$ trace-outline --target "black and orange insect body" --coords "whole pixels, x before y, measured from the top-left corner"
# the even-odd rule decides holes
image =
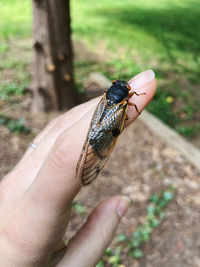
[[[127,118],[127,109],[129,104],[135,106],[138,112],[136,105],[129,103],[129,99],[135,92],[128,93],[131,89],[129,84],[124,81],[114,80],[111,87],[105,92],[96,109],[94,113],[84,146],[82,151],[81,156],[77,165],[77,175],[81,176],[82,184],[85,185],[91,184],[96,178],[99,173],[104,166],[110,155],[116,143],[118,136],[122,132],[125,119]]]

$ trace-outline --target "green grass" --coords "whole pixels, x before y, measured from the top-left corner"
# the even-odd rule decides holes
[[[24,87],[25,86],[21,85],[20,86],[15,83],[3,83],[1,84],[0,85],[0,99],[4,101],[8,101],[10,100],[9,96],[14,96],[12,95],[18,96],[23,95],[24,91]]]
[[[9,131],[15,133],[15,134],[19,134],[23,133],[25,134],[29,134],[31,133],[31,129],[25,124],[26,122],[24,118],[23,117],[16,119],[14,119],[10,117],[4,115],[0,113],[0,125],[7,127]]]
[[[95,52],[100,54],[106,62],[104,68],[104,73],[111,79],[121,78],[127,80],[134,74],[145,69],[151,68],[156,72],[156,76],[158,80],[158,90],[157,94],[148,109],[162,120],[185,136],[192,136],[198,133],[196,123],[200,119],[198,110],[199,104],[200,91],[195,89],[194,86],[199,84],[200,56],[200,25],[199,21],[200,13],[200,2],[197,0],[147,0],[140,0],[136,1],[124,0],[103,0],[95,3],[91,0],[72,0],[72,23],[74,35],[77,40],[83,40]],[[110,73],[108,66],[113,70]],[[190,82],[184,83],[185,79]]]
[[[124,0],[125,1],[117,0],[103,0],[95,3],[95,6],[92,0],[72,0],[73,29],[76,37],[80,39],[80,35],[94,47],[100,42],[104,42],[106,47],[114,52],[116,58],[120,61],[125,61],[135,54],[138,54],[146,64],[150,66],[149,61],[154,60],[162,60],[162,65],[171,69],[171,67],[184,70],[190,69],[193,72],[199,70],[200,50],[200,35],[197,34],[200,30],[199,18],[200,14],[200,2],[197,0],[172,0],[140,0],[136,1]],[[118,47],[123,48],[121,52]],[[172,63],[176,65],[172,67]]]
[[[19,38],[31,37],[31,25],[32,21],[31,12],[31,1],[29,0],[1,0],[0,17],[0,53],[2,49],[2,47],[5,47],[5,41],[12,37]]]
[[[15,69],[20,70],[24,68],[25,64],[25,62],[21,60],[18,60],[14,58],[11,58],[11,59],[3,61],[4,62],[0,62],[0,70],[8,70]]]
[[[7,58],[1,61],[3,62],[0,62],[0,73],[2,70],[2,75],[3,77],[7,77],[7,81],[4,82],[3,78],[0,79],[0,100],[2,100],[5,102],[9,102],[12,98],[14,96],[20,96],[24,94],[26,89],[29,87],[30,81],[30,73],[26,70],[27,65],[24,60],[20,60],[13,58],[10,55],[10,51],[6,51],[4,57]]]

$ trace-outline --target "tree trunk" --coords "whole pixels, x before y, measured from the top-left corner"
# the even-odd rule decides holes
[[[34,48],[35,63],[34,70],[34,74],[32,86],[33,95],[32,110],[35,112],[39,112],[53,110],[61,110],[66,108],[70,108],[76,104],[76,94],[73,81],[72,49],[70,36],[71,32],[70,27],[70,21],[69,0],[33,0],[33,26]]]

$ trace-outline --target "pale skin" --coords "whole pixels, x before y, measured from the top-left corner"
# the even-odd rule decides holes
[[[89,216],[87,221],[76,234],[73,239],[69,241],[68,246],[64,246],[63,236],[69,222],[71,206],[72,201],[79,191],[85,189],[81,185],[80,177],[76,177],[76,165],[80,155],[87,133],[93,113],[100,98],[97,98],[78,106],[69,111],[50,122],[46,127],[33,141],[37,148],[28,148],[24,156],[18,164],[0,183],[0,256],[1,266],[10,267],[54,266],[59,267],[67,266],[74,267],[93,267],[100,260],[105,250],[112,240],[114,234],[121,219],[127,210],[130,204],[130,200],[126,197],[118,195],[110,197],[99,204]],[[130,80],[131,90],[140,93],[147,93],[141,96],[133,95],[129,101],[137,105],[139,111],[142,111],[151,100],[156,90],[156,81],[152,71],[145,71]],[[125,128],[134,121],[139,115],[133,106],[129,106],[128,111],[128,120],[125,121]]]

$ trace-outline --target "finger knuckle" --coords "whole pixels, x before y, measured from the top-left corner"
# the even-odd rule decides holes
[[[57,140],[55,144],[52,152],[53,154],[51,158],[51,164],[52,164],[54,168],[60,169],[64,169],[68,168],[71,164],[73,159],[73,156],[74,152],[72,147],[70,144],[69,140],[67,140],[63,137],[65,136],[60,136]]]
[[[102,243],[107,243],[108,240],[110,240],[112,234],[112,230],[110,227],[106,227],[108,226],[107,224],[103,224],[101,223],[102,221],[101,219],[102,215],[102,211],[97,207],[93,213],[88,217],[87,224],[87,228],[88,232],[94,231],[97,233],[99,241],[100,239]]]

